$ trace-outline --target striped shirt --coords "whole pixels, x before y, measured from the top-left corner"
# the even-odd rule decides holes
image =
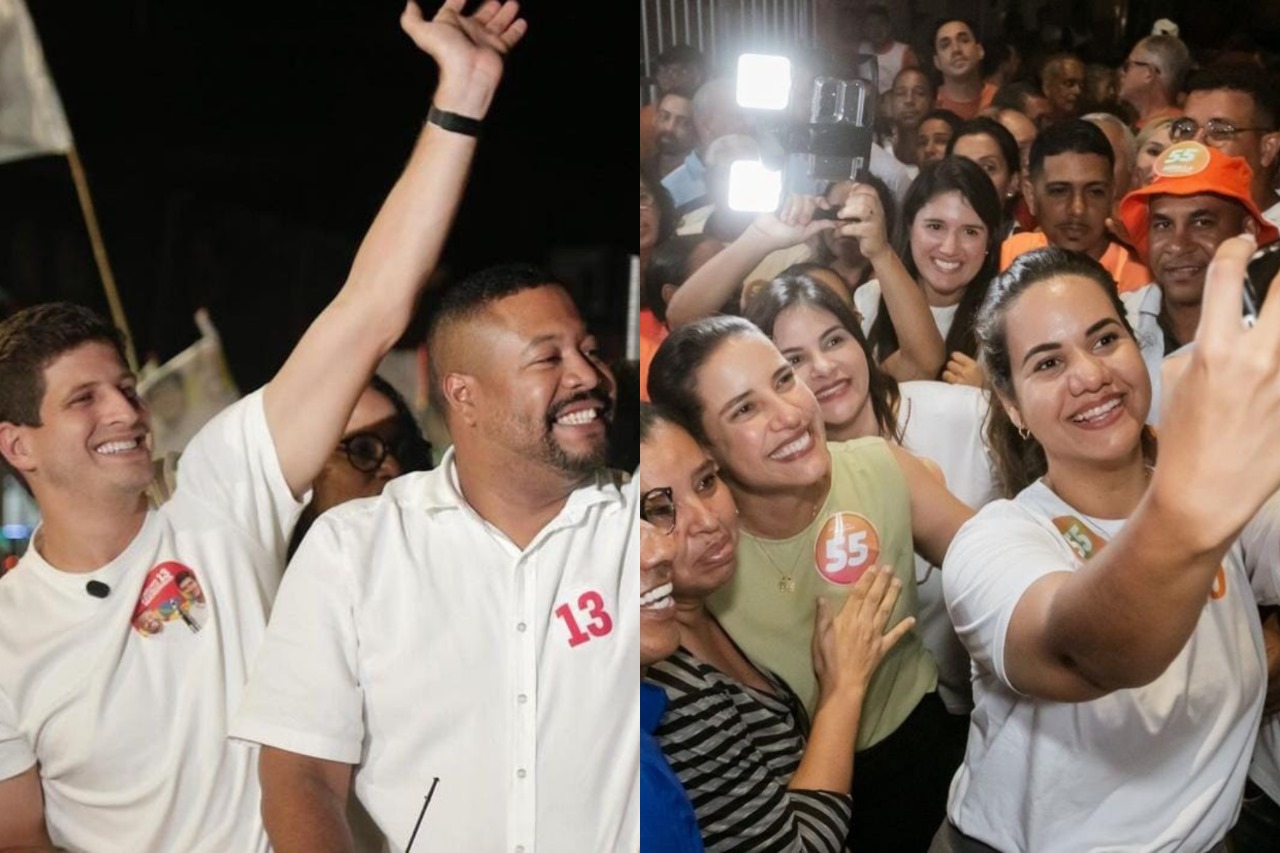
[[[775,674],[761,670],[777,695],[746,686],[698,659],[681,646],[673,656],[648,668],[647,679],[665,690],[670,704],[655,734],[672,767],[691,798],[707,851],[843,851],[851,818],[850,795],[824,791],[791,791],[786,786],[799,764],[805,746],[807,722],[802,705],[792,690]]]

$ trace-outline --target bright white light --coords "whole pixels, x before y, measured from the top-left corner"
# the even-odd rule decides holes
[[[739,105],[745,108],[772,110],[781,110],[787,108],[791,87],[791,62],[786,56],[753,54],[740,54],[738,64],[736,98]]]
[[[757,160],[739,160],[731,163],[729,173],[728,204],[731,209],[740,212],[772,212],[777,210],[782,192],[782,172],[770,170]]]

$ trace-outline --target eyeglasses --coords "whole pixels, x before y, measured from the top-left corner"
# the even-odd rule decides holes
[[[1216,146],[1230,142],[1237,133],[1249,131],[1271,132],[1271,128],[1259,127],[1236,127],[1231,122],[1217,118],[1208,120],[1204,126],[1205,136],[1205,141]],[[1193,119],[1184,117],[1176,120],[1170,126],[1170,135],[1172,140],[1176,142],[1194,139],[1200,130],[1200,125]]]
[[[1121,66],[1122,72],[1127,72],[1134,66],[1144,67],[1150,69],[1156,74],[1160,74],[1160,68],[1152,63],[1136,60],[1131,60],[1127,59]]]
[[[640,517],[668,535],[674,532],[676,525],[676,508],[672,487],[662,487],[649,490],[641,496],[640,511]]]
[[[655,203],[655,199],[653,195],[647,192],[641,191],[639,197],[639,207],[642,209],[651,209]]]
[[[401,437],[394,440],[394,449],[387,440],[375,433],[361,432],[349,436],[338,443],[338,448],[344,452],[351,466],[364,473],[372,473],[380,467],[389,454],[400,461],[404,441]]]

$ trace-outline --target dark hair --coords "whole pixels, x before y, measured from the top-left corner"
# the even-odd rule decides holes
[[[85,307],[65,302],[53,302],[25,308],[0,323],[0,420],[24,426],[41,426],[40,407],[46,388],[44,370],[58,357],[86,343],[103,343],[111,346],[123,364],[127,364],[123,334],[105,318]]]
[[[1027,115],[1027,99],[1034,97],[1044,97],[1039,88],[1029,81],[1021,80],[1004,84],[998,89],[991,102],[991,106],[1001,109],[1010,109]]]
[[[682,64],[693,65],[701,68],[704,63],[703,55],[699,50],[687,44],[681,43],[670,46],[661,52],[657,57],[654,63],[655,68],[671,65]]]
[[[662,408],[700,444],[708,445],[707,436],[702,424],[703,406],[696,389],[697,372],[725,341],[735,337],[756,336],[768,340],[759,328],[743,318],[718,315],[700,319],[675,330],[660,345],[650,365],[648,387],[650,402]]]
[[[174,577],[174,583],[180,586],[183,581],[187,579],[195,580],[194,573],[188,569],[181,569]]]
[[[946,123],[950,127],[953,137],[963,121],[959,115],[952,111],[944,108],[933,108],[921,116],[916,128],[918,128],[928,121],[933,120],[940,120]]]
[[[1043,174],[1045,158],[1065,153],[1092,154],[1105,157],[1108,176],[1114,171],[1115,153],[1106,136],[1098,126],[1082,119],[1070,119],[1054,123],[1038,134],[1030,149],[1029,158],[1029,178],[1034,180]]]
[[[868,396],[881,435],[900,442],[902,437],[895,413],[900,395],[897,381],[878,367],[853,309],[831,290],[803,272],[789,274],[785,272],[770,282],[754,296],[745,313],[745,317],[772,339],[778,317],[785,311],[796,306],[805,306],[830,313],[853,337],[864,353],[868,368]]]
[[[1255,65],[1244,63],[1224,63],[1192,72],[1187,78],[1184,91],[1187,95],[1194,92],[1224,89],[1244,93],[1253,100],[1259,121],[1266,127],[1274,129],[1280,107],[1276,88],[1267,74],[1261,72]]]
[[[886,233],[892,235],[896,227],[897,219],[897,200],[893,192],[882,179],[863,169],[853,180],[858,183],[869,185],[875,192],[883,210]],[[835,254],[828,246],[826,240],[819,238],[813,242],[812,257],[818,265],[826,267],[835,260]],[[872,272],[868,261],[867,271],[862,283],[869,278]],[[828,193],[837,185],[843,182],[833,182],[826,192]]]
[[[1027,252],[1017,257],[1009,268],[992,282],[975,323],[975,330],[981,345],[979,359],[992,390],[1012,401],[1017,401],[1013,386],[1011,357],[1008,349],[1006,320],[1008,312],[1019,297],[1032,286],[1049,279],[1064,276],[1077,276],[1090,280],[1106,293],[1122,324],[1130,336],[1134,335],[1112,276],[1100,263],[1084,254],[1053,246]],[[986,429],[998,486],[1005,497],[1012,497],[1047,472],[1047,461],[1043,448],[1033,436],[1021,437],[998,398],[992,395]],[[1147,426],[1142,432],[1142,449],[1148,463],[1154,463],[1156,451],[1155,433]]]
[[[995,141],[1005,161],[1006,168],[1010,173],[1020,171],[1020,157],[1017,143],[1010,131],[993,118],[980,116],[964,122],[957,128],[948,144],[946,152],[947,156],[953,156],[956,141],[967,136],[988,136]]]
[[[665,410],[649,402],[640,401],[637,419],[638,427],[639,442],[644,443],[660,425],[668,424],[677,426],[683,429],[682,425]]]
[[[512,263],[490,267],[476,272],[443,291],[435,312],[429,317],[426,338],[428,353],[429,395],[431,403],[442,413],[448,411],[443,394],[438,343],[442,330],[475,319],[495,302],[523,291],[545,286],[557,286],[567,290],[555,277],[540,267],[526,263]]]
[[[673,197],[662,183],[652,162],[640,162],[639,177],[655,200],[657,213],[659,218],[656,244],[665,241],[675,234],[677,218]]]
[[[882,3],[873,3],[866,6],[863,13],[864,19],[877,16],[890,21],[890,15],[886,6]]]
[[[895,243],[895,249],[911,277],[918,281],[919,271],[911,251],[910,236],[914,219],[930,200],[943,193],[957,191],[975,211],[988,229],[988,245],[983,264],[961,297],[953,322],[944,342],[945,352],[959,351],[971,356],[976,355],[977,343],[973,331],[973,321],[991,279],[997,271],[999,258],[999,242],[1002,225],[1002,207],[994,186],[988,175],[975,163],[965,158],[949,157],[923,167],[907,193]],[[877,316],[867,336],[880,363],[899,349],[899,342],[882,295]]]
[[[929,46],[932,54],[936,55],[937,32],[948,23],[957,22],[964,24],[969,30],[975,41],[981,44],[977,30],[972,21],[965,17],[952,15],[938,18],[933,23],[929,31],[931,34],[929,41]]]
[[[370,380],[370,388],[385,397],[392,405],[395,412],[394,419],[400,436],[397,446],[393,448],[395,457],[403,473],[432,470],[434,466],[432,455],[432,447],[423,434],[421,428],[408,403],[396,388],[376,373]]]
[[[668,284],[679,288],[693,272],[689,269],[689,261],[695,250],[704,243],[715,238],[705,234],[675,235],[656,246],[652,253],[643,283],[643,294],[646,305],[660,322],[666,324],[666,304],[662,297],[662,288]]]

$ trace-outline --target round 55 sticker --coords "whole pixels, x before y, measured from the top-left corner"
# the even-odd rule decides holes
[[[876,564],[880,554],[880,542],[875,526],[868,518],[856,512],[840,512],[832,515],[825,521],[816,539],[814,556],[815,566],[820,576],[830,583],[846,586],[856,583],[866,569]]]

